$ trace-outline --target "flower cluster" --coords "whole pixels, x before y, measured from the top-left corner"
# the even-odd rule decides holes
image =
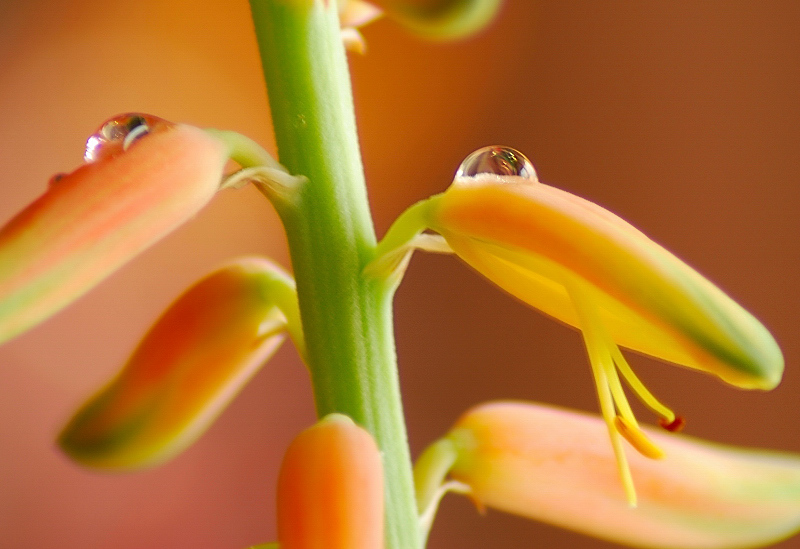
[[[426,540],[442,497],[450,492],[466,495],[479,507],[490,507],[624,544],[643,547],[716,549],[760,546],[787,537],[800,529],[800,456],[722,447],[678,434],[685,421],[650,392],[627,363],[623,348],[716,376],[728,384],[745,389],[771,389],[781,381],[785,361],[776,342],[760,322],[700,274],[616,215],[589,201],[540,182],[530,161],[513,148],[493,146],[478,150],[464,159],[448,189],[405,210],[352,276],[381,289],[379,300],[389,301],[415,249],[455,255],[500,288],[539,311],[582,332],[598,396],[600,417],[529,402],[494,402],[477,405],[420,455],[413,469],[416,539]],[[0,228],[0,344],[59,312],[139,253],[199,212],[219,191],[253,183],[281,210],[309,188],[309,178],[291,173],[250,140],[232,132],[205,130],[143,114],[123,114],[105,122],[87,142],[84,164],[71,173],[55,175],[43,195]],[[153,467],[174,457],[199,437],[287,337],[305,360],[310,356],[312,325],[303,325],[294,278],[266,258],[248,257],[230,261],[181,294],[152,326],[118,374],[81,406],[57,439],[66,455],[87,468],[122,471]],[[277,486],[277,542],[258,546],[262,549],[379,549],[384,546],[389,503],[385,451],[370,431],[342,413],[331,413],[297,436],[285,454]],[[460,37],[482,27],[498,10],[499,0],[376,1],[385,12],[423,35],[441,39]],[[331,34],[356,51],[365,49],[358,27],[384,13],[364,0],[340,2]],[[626,385],[659,419],[661,430],[640,425],[626,397]],[[312,10],[311,0],[281,0],[278,10]]]
[[[379,246],[363,275],[397,282],[414,248],[453,253],[512,295],[583,333],[599,395],[602,420],[530,403],[488,403],[468,412],[447,435],[424,451],[415,469],[421,528],[426,535],[440,498],[448,491],[465,493],[477,503],[550,522],[612,540],[642,546],[725,547],[764,543],[790,534],[800,526],[800,458],[722,448],[640,427],[624,395],[622,381],[674,431],[681,421],[643,386],[626,362],[620,346],[715,375],[739,387],[769,389],[779,382],[784,364],[779,348],[763,326],[711,283],[621,219],[590,202],[539,182],[531,164],[513,148],[487,147],[466,158],[449,190],[415,205],[401,215]],[[231,174],[225,169],[232,157],[243,165],[260,154],[242,154],[243,137],[167,122],[148,115],[126,114],[106,122],[88,141],[85,164],[70,174],[56,175],[44,195],[0,229],[0,332],[4,341],[52,315],[203,207],[219,189],[261,173],[289,177],[273,163]],[[202,279],[175,301],[149,331],[122,370],[75,414],[58,439],[66,454],[87,467],[131,470],[155,465],[177,454],[197,438],[289,334],[303,355],[303,336],[293,278],[264,258],[240,258]],[[376,548],[382,539],[382,475],[380,454],[370,435],[344,416],[335,414],[299,436],[288,451],[278,486],[280,547]],[[639,452],[627,457],[622,440]]]

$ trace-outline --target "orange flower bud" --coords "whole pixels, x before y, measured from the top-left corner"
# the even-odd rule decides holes
[[[223,142],[200,129],[185,125],[175,125],[147,115],[123,115],[105,123],[87,144],[86,164],[71,173],[55,176],[44,194],[0,229],[0,342],[6,341],[47,318],[80,296],[130,259],[189,219],[211,199],[219,188],[229,149]]]
[[[340,414],[331,414],[312,427],[301,433],[292,443],[287,451],[279,474],[278,489],[277,524],[280,549],[379,549],[383,547],[383,529],[384,513],[382,464],[380,453],[371,435],[347,417]]]
[[[156,465],[174,456],[198,438],[284,339],[287,319],[279,304],[294,287],[291,279],[266,260],[249,258],[237,261],[209,275],[197,283],[172,304],[147,334],[123,369],[113,380],[78,411],[60,435],[59,444],[70,457],[86,466],[110,469],[134,469]]]

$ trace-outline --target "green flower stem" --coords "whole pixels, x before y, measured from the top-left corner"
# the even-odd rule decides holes
[[[273,201],[285,226],[293,265],[318,416],[340,411],[373,433],[384,457],[387,514],[386,549],[420,549],[420,541],[411,467],[397,373],[392,314],[393,285],[382,279],[362,275],[363,268],[375,255],[376,239],[370,214],[358,144],[347,60],[341,42],[336,3],[320,0],[250,0],[267,85],[280,162],[293,174],[308,178],[287,196]]]

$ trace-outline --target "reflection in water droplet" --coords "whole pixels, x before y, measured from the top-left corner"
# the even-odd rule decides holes
[[[524,155],[513,148],[500,146],[490,146],[479,149],[468,156],[461,164],[456,174],[456,178],[471,177],[481,174],[492,174],[500,176],[518,176],[534,182],[539,182],[534,167]]]
[[[127,113],[113,118],[107,121],[87,140],[84,158],[86,162],[90,163],[119,154],[127,150],[135,141],[156,130],[161,130],[171,127],[172,123],[160,118],[151,115],[135,113]]]

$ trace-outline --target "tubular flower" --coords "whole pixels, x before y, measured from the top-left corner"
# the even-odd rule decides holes
[[[384,502],[383,497],[383,473],[380,453],[371,435],[345,415],[331,414],[299,435],[292,443],[286,453],[279,475],[277,493],[277,528],[280,549],[380,549],[383,545]]]
[[[652,548],[713,549],[755,547],[779,541],[800,529],[800,456],[725,447],[678,435],[669,435],[651,431],[647,434],[665,450],[666,458],[654,461],[635,454],[629,463],[640,488],[638,509],[630,509],[610,465],[615,459],[605,440],[605,430],[601,418],[531,403],[498,402],[481,405],[464,414],[447,436],[425,452],[448,453],[449,475],[470,488],[470,495],[477,503],[624,544]],[[434,456],[423,454],[419,462],[435,461]]]
[[[711,373],[738,387],[768,389],[779,383],[783,369],[783,355],[771,335],[755,318],[697,272],[623,220],[598,205],[538,181],[532,165],[522,154],[510,148],[486,147],[467,157],[447,191],[407,210],[382,242],[379,257],[371,269],[401,268],[410,247],[449,249],[487,278],[517,298],[551,316],[582,331],[598,389],[600,403],[619,462],[619,469],[632,504],[636,499],[620,441],[620,434],[640,451],[655,458],[662,455],[639,428],[623,391],[619,373],[641,400],[662,418],[663,425],[671,430],[679,429],[683,421],[650,394],[628,365],[618,346],[626,347],[674,363]],[[439,232],[446,244],[430,244],[430,235],[418,234],[426,228]]]
[[[281,343],[288,326],[299,325],[294,285],[290,277],[264,259],[246,258],[227,265],[199,281],[172,304],[146,335],[121,372],[78,411],[60,435],[59,443],[66,453],[83,465],[109,469],[132,469],[157,465],[184,449],[202,433]]]
[[[109,120],[87,142],[86,163],[73,172],[54,176],[44,194],[0,229],[0,343],[7,340],[47,318],[80,296],[131,258],[189,219],[207,203],[219,189],[229,152],[226,143],[206,132],[190,126],[170,123],[148,115],[128,114]]]

